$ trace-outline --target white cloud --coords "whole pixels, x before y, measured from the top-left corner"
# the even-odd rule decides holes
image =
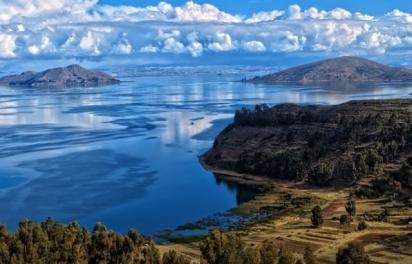
[[[162,52],[166,53],[170,53],[179,54],[183,53],[186,51],[185,46],[181,42],[176,39],[172,37],[171,37],[167,39],[166,39],[163,44]]]
[[[16,56],[15,52],[16,46],[16,42],[15,44],[16,37],[8,34],[0,33],[0,44],[1,42],[0,49],[0,58],[11,58]]]
[[[374,20],[375,18],[376,17],[372,16],[360,13],[361,12],[356,12],[354,15],[355,18],[359,20],[370,21]]]
[[[386,15],[388,17],[389,17],[393,18],[402,22],[408,23],[412,23],[412,14],[411,14],[404,12],[401,11],[397,9],[394,10]]]
[[[38,44],[34,44],[28,47],[28,49],[29,53],[33,55],[37,55],[43,52],[51,52],[55,51],[55,49],[54,45],[48,36],[43,36]]]
[[[187,48],[191,55],[196,58],[202,56],[203,50],[203,45],[199,42],[194,42],[190,44],[189,45]]]
[[[301,8],[300,6],[295,4],[296,5],[291,5],[288,10],[289,12],[289,18],[292,19],[301,19],[303,18],[303,14],[301,12]]]
[[[83,13],[90,8],[96,5],[97,0],[55,0],[51,1],[37,0],[0,0],[0,23],[6,24],[10,22],[14,19],[17,19],[25,17],[32,17],[52,15],[63,13],[76,14]]]
[[[348,11],[341,8],[337,8],[329,12],[329,13],[330,18],[337,19],[335,20],[350,19],[352,16],[352,14]]]
[[[167,56],[171,54],[189,55],[195,58],[217,52],[255,53],[258,57],[260,52],[273,52],[277,53],[296,52],[314,52],[356,54],[390,54],[399,50],[412,50],[412,15],[397,9],[382,16],[372,16],[361,13],[352,13],[343,9],[322,10],[315,7],[304,9],[297,5],[292,5],[286,10],[274,10],[264,11],[245,17],[225,12],[209,4],[200,4],[190,1],[180,6],[175,6],[162,1],[158,5],[145,7],[100,5],[96,0],[0,0],[0,58],[24,59],[25,56],[43,58],[59,57],[63,58],[114,55],[131,55],[139,53],[151,53],[157,56]]]
[[[196,58],[202,56],[203,52],[203,44],[198,40],[199,38],[199,33],[197,32],[190,32],[186,37],[189,43],[190,43],[187,48],[191,55]]]
[[[303,49],[307,39],[305,36],[299,36],[290,31],[286,31],[281,33],[281,35],[277,40],[272,43],[272,50],[275,52],[291,52],[304,50]]]
[[[253,40],[253,41],[244,42],[243,44],[243,48],[247,51],[252,52],[262,52],[266,51],[266,48],[264,44],[260,41]]]
[[[189,1],[182,6],[174,7],[166,2],[161,2],[156,6],[150,6],[145,8],[141,8],[129,6],[124,6],[118,7],[105,5],[97,7],[97,9],[102,16],[102,19],[114,18],[118,21],[156,21],[201,22],[239,23],[243,20],[238,16],[229,14],[218,9],[214,6],[209,4],[198,4],[192,1]]]
[[[212,5],[206,4],[201,5],[197,4],[192,1],[188,1],[184,6],[175,8],[175,12],[176,20],[181,21],[201,21],[205,22],[216,21],[226,23],[236,23],[241,22],[240,18],[221,11]]]
[[[140,48],[139,52],[146,53],[157,53],[159,50],[159,48],[150,44],[146,46],[145,46],[141,48]]]
[[[133,47],[127,38],[122,38],[118,43],[114,45],[113,49],[113,53],[116,54],[123,54],[127,55],[132,53],[133,49]]]
[[[235,49],[235,47],[232,41],[232,38],[229,34],[221,32],[217,32],[215,36],[214,37],[214,42],[210,43],[209,42],[208,49],[209,49],[216,52],[230,51]]]
[[[270,12],[261,12],[253,14],[252,17],[249,18],[245,20],[245,23],[249,24],[254,23],[258,23],[263,22],[272,21],[282,16],[286,12],[278,10],[274,10]]]

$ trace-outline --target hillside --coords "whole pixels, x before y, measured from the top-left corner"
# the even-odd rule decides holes
[[[216,169],[257,176],[298,181],[304,181],[317,186],[349,186],[361,180],[364,176],[376,173],[380,165],[386,163],[405,160],[412,147],[409,142],[412,135],[411,119],[412,115],[412,100],[369,100],[367,101],[354,101],[334,106],[301,106],[293,104],[283,104],[270,108],[264,105],[257,106],[254,111],[243,109],[236,113],[234,123],[229,126],[216,138],[213,148],[202,156],[202,160],[206,165]]]
[[[412,81],[412,69],[392,67],[381,64],[365,59],[357,57],[340,57],[332,59],[325,60],[288,69],[275,73],[264,76],[254,78],[247,81],[254,83],[271,83],[294,82],[311,82],[334,81],[354,81],[358,82],[375,81]]]
[[[19,75],[11,75],[0,78],[0,85],[9,86],[39,87],[86,87],[108,85],[119,83],[119,81],[106,73],[87,70],[78,65],[72,65],[62,68],[55,68],[40,72],[25,72]]]

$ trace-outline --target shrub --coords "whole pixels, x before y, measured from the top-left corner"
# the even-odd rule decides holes
[[[190,264],[191,262],[182,256],[177,254],[176,251],[172,250],[170,250],[164,254],[162,260],[162,264]]]
[[[352,199],[350,199],[346,204],[345,208],[349,216],[352,217],[356,216],[356,202]]]
[[[364,249],[364,248],[361,244],[356,242],[351,242],[353,243],[349,243],[346,247],[342,248],[340,248],[336,256],[336,263],[339,264],[370,264],[370,260]]]
[[[358,231],[362,231],[368,228],[368,227],[367,223],[363,220],[360,222],[359,223],[357,229]]]
[[[316,206],[312,209],[312,213],[311,220],[312,224],[314,227],[318,227],[322,225],[323,223],[323,218],[321,208],[320,206]]]
[[[348,225],[350,222],[349,218],[347,214],[344,214],[340,216],[339,220],[341,225]]]
[[[305,248],[304,259],[305,263],[308,264],[317,264],[318,262],[316,258],[312,249],[308,246]]]

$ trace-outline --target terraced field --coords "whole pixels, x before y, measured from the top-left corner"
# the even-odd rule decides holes
[[[349,194],[349,190],[340,191],[320,189],[316,190],[303,188],[291,184],[277,183],[271,192],[257,196],[256,199],[242,205],[235,210],[239,213],[249,214],[266,207],[285,203],[285,193],[289,193],[291,199],[306,197],[311,197],[311,201],[298,208],[292,208],[271,219],[254,224],[242,230],[234,231],[242,235],[245,241],[251,244],[258,244],[266,240],[272,240],[280,247],[284,246],[296,253],[297,257],[301,258],[307,245],[315,251],[320,263],[335,263],[335,256],[339,248],[352,241],[358,241],[362,242],[373,263],[412,263],[412,229],[406,225],[395,224],[412,216],[412,208],[396,208],[396,205],[383,199],[367,200],[357,200],[357,218],[349,225],[341,226],[339,222],[339,216],[345,213],[345,205]],[[367,221],[368,227],[365,231],[357,231],[357,226],[360,219],[365,213],[380,212],[384,208],[388,208],[390,214],[386,222],[379,222]],[[200,261],[200,254],[197,248],[197,243],[192,244],[174,245],[163,246],[165,250],[173,248],[196,261]],[[312,228],[310,220],[310,209],[316,204],[321,204],[323,208],[324,225],[320,228]]]

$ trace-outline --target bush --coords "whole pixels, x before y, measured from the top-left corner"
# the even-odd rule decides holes
[[[279,252],[279,257],[278,264],[295,264],[295,258],[291,252],[285,248],[281,248]]]
[[[336,263],[339,264],[371,264],[370,260],[368,256],[365,252],[364,248],[361,244],[356,242],[351,242],[353,243],[349,243],[345,248],[340,248],[336,256]]]
[[[368,228],[368,227],[367,223],[363,220],[360,222],[359,223],[357,229],[358,231],[362,231]]]
[[[316,258],[312,249],[308,246],[305,248],[304,259],[306,264],[317,264],[318,262]]]
[[[278,251],[274,243],[269,241],[264,241],[261,247],[260,248],[260,252],[261,260],[262,264],[276,264],[278,259]]]
[[[345,208],[349,216],[352,217],[356,216],[356,202],[354,200],[350,199],[346,204]]]
[[[191,262],[182,256],[177,254],[176,251],[172,250],[170,250],[164,254],[162,260],[162,264],[190,264]]]
[[[311,183],[316,185],[319,186],[324,186],[330,183],[330,182],[333,178],[333,176],[334,166],[332,162],[328,161],[323,161],[318,164],[318,165],[314,167],[309,171],[308,178]]]
[[[311,219],[312,225],[317,228],[323,224],[323,218],[321,208],[320,206],[315,206],[312,210],[312,214]]]
[[[347,214],[342,214],[344,215],[341,215],[339,220],[341,225],[348,225],[350,222],[349,218]]]

